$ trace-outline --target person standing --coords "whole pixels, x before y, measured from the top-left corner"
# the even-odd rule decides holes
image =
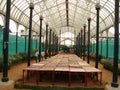
[[[36,49],[35,55],[35,59],[36,63],[37,63],[39,55],[39,51],[37,50]]]

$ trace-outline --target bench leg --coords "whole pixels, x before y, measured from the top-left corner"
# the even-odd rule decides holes
[[[71,86],[71,72],[68,72],[68,86]]]

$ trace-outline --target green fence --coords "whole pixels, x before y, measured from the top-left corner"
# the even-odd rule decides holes
[[[9,55],[13,55],[16,54],[16,35],[10,35],[9,33]],[[18,36],[18,53],[20,53],[25,52],[25,38],[23,37]],[[0,56],[2,56],[3,50],[3,31],[4,30],[0,29]],[[32,46],[31,50],[34,51],[36,48],[37,50],[39,46],[39,42],[35,41],[37,40],[32,40],[31,43],[31,48]],[[26,52],[28,51],[28,39],[26,39]]]
[[[107,43],[105,39],[104,41],[100,42],[99,43],[99,54],[103,56],[104,57],[106,57],[107,49],[106,50]],[[113,58],[114,54],[114,40],[108,40],[108,58]],[[91,45],[91,52],[96,53],[96,44],[95,43]],[[119,49],[119,61],[120,59],[120,47]],[[120,46],[120,38],[119,40],[119,48]]]
[[[16,35],[9,35],[9,55],[12,55],[16,54]],[[25,38],[23,37],[18,36],[18,53],[25,52]],[[113,58],[114,52],[114,40],[108,40],[108,58]],[[106,49],[107,51],[106,46],[106,41],[105,40],[101,42],[99,42],[99,54],[100,54],[104,57],[106,57]],[[0,27],[0,56],[2,56],[3,48],[3,31]],[[32,40],[31,43],[32,51],[34,51],[34,50],[39,48],[39,42],[35,41],[37,40]],[[95,43],[91,45],[91,52],[95,53],[96,51],[96,44]],[[28,50],[28,39],[26,39],[26,53]],[[120,48],[119,49],[119,61],[120,59]],[[44,46],[42,43],[42,50],[44,50],[43,46]],[[120,43],[120,40],[119,38],[119,42]],[[119,47],[120,45],[120,44],[119,44]]]

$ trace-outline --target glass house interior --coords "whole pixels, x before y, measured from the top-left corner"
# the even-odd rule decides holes
[[[9,55],[13,55],[22,52],[27,52],[27,48],[28,50],[28,57],[30,57],[29,48],[34,51],[34,49],[38,49],[40,50],[39,46],[42,42],[43,43],[42,48],[47,48],[45,50],[49,49],[50,47],[48,41],[50,42],[53,38],[52,44],[58,45],[57,50],[58,49],[59,51],[59,45],[65,45],[74,48],[79,57],[79,50],[82,46],[84,53],[89,43],[88,50],[90,49],[90,52],[101,54],[103,57],[112,58],[114,57],[114,43],[115,27],[115,23],[117,20],[115,22],[115,1],[119,1],[117,0],[11,0],[10,13],[9,34]],[[0,56],[4,55],[3,54],[3,47],[5,47],[5,45],[3,45],[3,31],[5,28],[7,12],[6,10],[7,6],[7,1],[9,0],[0,0]],[[24,43],[30,41],[29,39],[30,34],[30,30],[31,28],[32,43],[32,49],[28,47],[31,43]],[[120,62],[120,51],[117,55]],[[120,14],[118,17],[119,23],[118,27],[119,25],[120,27]],[[99,43],[99,47],[96,47],[97,46],[98,41]],[[115,65],[119,63],[115,61]],[[43,46],[47,43],[48,44],[48,48],[47,45]],[[81,47],[79,48],[80,44],[81,42]],[[27,39],[29,41],[26,41],[26,37]],[[119,13],[120,9],[119,10],[117,13]],[[42,33],[41,34],[41,29],[42,29]],[[119,32],[118,39],[120,34]],[[5,42],[6,45],[8,42]],[[99,51],[96,50],[99,48]],[[97,49],[95,50],[95,46]],[[42,25],[41,23],[42,20]],[[120,4],[119,7],[120,8]]]

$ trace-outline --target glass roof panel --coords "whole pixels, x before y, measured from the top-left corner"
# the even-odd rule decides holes
[[[13,2],[14,5],[22,11],[23,10],[29,6],[29,4],[25,1],[27,0],[15,0],[17,1]]]
[[[3,0],[0,0],[0,2],[1,4]]]
[[[65,4],[64,3],[60,5],[58,5],[59,10],[61,10],[65,9]]]
[[[66,1],[65,0],[56,0],[57,3],[61,3]]]
[[[6,0],[1,0],[0,7],[1,10],[4,10],[5,13],[6,7]]]
[[[114,3],[108,2],[107,2],[105,6],[103,7],[105,7],[110,11],[112,12],[114,9]]]
[[[74,27],[78,30],[78,33],[80,29],[83,28],[83,24],[86,24],[87,26],[87,18],[90,17],[91,17],[91,29],[93,32],[93,34],[95,34],[96,22],[96,12],[95,5],[100,1],[101,8],[100,11],[100,24],[101,26],[100,31],[102,31],[108,27],[112,26],[114,22],[114,0],[68,0],[68,4],[66,1],[67,0],[10,0],[12,1],[11,12],[11,18],[18,22],[23,23],[27,28],[29,25],[29,17],[30,12],[29,5],[30,1],[33,1],[34,6],[33,15],[33,19],[34,29],[36,28],[36,31],[40,31],[38,30],[37,30],[39,27],[39,16],[42,15],[43,15],[43,23],[44,29],[47,21],[51,26],[50,27],[56,28],[56,32],[57,30],[57,28],[62,28],[60,27],[70,25]],[[0,0],[0,13],[4,13],[5,15],[6,5],[6,0]],[[68,18],[67,15],[67,9],[66,5],[68,5]],[[68,19],[68,23],[67,25],[67,21]]]

